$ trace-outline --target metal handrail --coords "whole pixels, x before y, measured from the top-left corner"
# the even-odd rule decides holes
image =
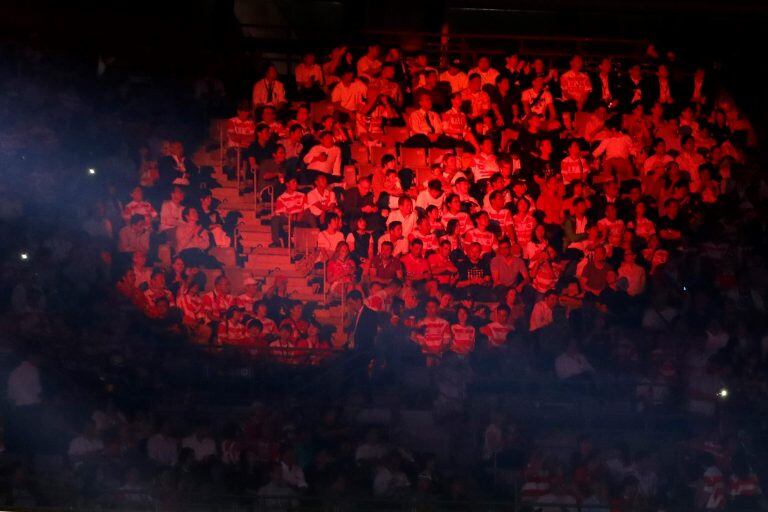
[[[259,199],[262,195],[265,192],[269,193],[270,199],[270,215],[274,215],[275,190],[273,185],[267,185],[261,189],[255,192],[254,201],[254,208],[260,203]],[[256,185],[256,176],[254,173],[254,191],[257,190]]]

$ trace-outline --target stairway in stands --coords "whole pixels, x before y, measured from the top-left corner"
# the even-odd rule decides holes
[[[325,305],[324,294],[315,292],[307,282],[312,268],[312,263],[306,256],[316,245],[318,229],[298,228],[294,230],[295,248],[293,262],[288,248],[270,248],[271,238],[269,223],[271,218],[270,203],[255,202],[253,193],[240,194],[236,181],[229,180],[221,169],[219,147],[211,151],[211,145],[204,145],[192,156],[197,166],[208,166],[214,169],[213,176],[221,186],[212,190],[212,195],[219,203],[218,209],[223,218],[231,211],[238,211],[242,216],[239,231],[242,242],[242,256],[246,262],[243,266],[239,266],[233,249],[214,249],[218,259],[224,263],[223,270],[231,282],[233,295],[242,293],[244,279],[251,277],[264,282],[263,289],[271,287],[278,276],[286,279],[289,297],[296,300],[316,303],[315,316],[319,322],[336,326],[337,332],[341,332],[341,307],[337,305]],[[210,269],[208,283],[209,289],[219,271]],[[296,254],[304,254],[302,258],[296,261]]]

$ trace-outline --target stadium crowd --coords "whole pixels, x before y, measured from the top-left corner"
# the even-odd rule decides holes
[[[173,130],[148,128],[154,118],[175,116],[169,93],[161,116],[151,110],[157,97],[103,83],[99,86],[122,95],[100,101],[135,100],[116,114],[97,108],[75,89],[44,88],[36,75],[19,73],[4,82],[3,108],[13,128],[1,143],[10,163],[2,184],[4,267],[4,349],[12,364],[8,378],[2,496],[8,505],[33,506],[54,493],[31,475],[35,454],[66,451],[56,482],[84,503],[136,507],[183,508],[183,501],[246,493],[273,497],[273,509],[291,509],[310,496],[328,499],[332,509],[353,509],[349,495],[401,499],[425,509],[462,508],[462,500],[512,496],[539,510],[659,509],[756,510],[761,502],[764,424],[754,422],[765,408],[768,341],[765,320],[765,180],[760,171],[755,136],[747,118],[706,67],[691,69],[652,49],[636,63],[599,59],[587,70],[577,54],[562,67],[512,54],[496,62],[484,56],[469,64],[452,57],[440,67],[427,56],[372,45],[358,55],[340,46],[321,61],[311,52],[283,79],[271,64],[227,123],[225,175],[239,177],[244,193],[257,193],[269,184],[275,192],[275,211],[268,219],[274,248],[289,245],[287,223],[318,228],[318,264],[327,267],[327,279],[311,282],[348,307],[345,347],[333,347],[330,329],[316,320],[311,306],[291,299],[284,279],[267,288],[251,277],[234,293],[214,250],[225,246],[240,252],[237,212],[222,217],[210,191],[218,186],[212,168],[197,165]],[[141,405],[104,401],[85,413],[83,403],[61,416],[79,425],[65,444],[56,434],[73,431],[55,415],[77,398],[47,392],[41,374],[62,359],[60,374],[98,374],[101,384],[133,365],[131,388],[179,399],[161,371],[174,352],[155,362],[130,342],[170,338],[171,346],[237,347],[241,355],[288,368],[331,364],[331,347],[359,356],[348,367],[351,390],[375,403],[377,383],[396,384],[409,366],[425,367],[438,391],[437,408],[461,416],[469,383],[513,377],[551,383],[566,401],[585,396],[604,401],[628,394],[641,413],[683,413],[685,428],[673,457],[652,450],[600,446],[586,435],[573,440],[573,454],[535,448],[536,435],[500,413],[489,416],[470,476],[346,421],[338,410],[299,403],[252,407],[247,417],[215,422],[202,413],[193,421],[162,417],[159,399]],[[102,130],[125,123],[124,134],[111,134],[100,164],[77,175],[58,175],[46,161],[71,169],[64,146],[94,144]],[[220,102],[225,85],[208,77],[197,81],[189,101],[199,113]],[[91,119],[76,142],[66,130],[85,115]],[[389,134],[399,130],[404,140],[393,146]],[[423,154],[424,168],[405,166]],[[374,165],[355,158],[362,147]],[[111,80],[108,66],[98,72],[104,82]]]

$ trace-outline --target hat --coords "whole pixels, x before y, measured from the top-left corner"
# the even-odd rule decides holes
[[[245,286],[256,285],[259,283],[252,277],[248,277],[243,281],[243,285]]]

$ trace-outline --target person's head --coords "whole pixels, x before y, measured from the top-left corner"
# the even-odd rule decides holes
[[[693,135],[686,135],[681,138],[681,146],[684,151],[688,153],[695,153],[695,141]]]
[[[544,82],[543,78],[539,77],[535,77],[537,78],[534,78],[531,85],[532,85],[532,89],[538,93],[538,92],[542,90],[544,86]]]
[[[162,269],[156,268],[152,271],[149,283],[150,288],[154,290],[161,290],[165,288],[166,281],[165,278],[165,273]]]
[[[296,301],[291,304],[289,308],[289,317],[295,321],[301,319],[302,315],[303,309],[302,303],[300,301]]]
[[[598,65],[598,69],[599,73],[605,75],[611,72],[612,68],[612,62],[610,58],[611,57],[607,57],[602,59]]]
[[[473,92],[480,92],[482,84],[482,80],[480,74],[476,73],[471,73],[468,78],[468,88]]]
[[[214,286],[217,293],[222,294],[229,294],[231,286],[228,278],[224,275],[220,275],[215,278],[214,282]]]
[[[498,91],[502,94],[506,94],[511,88],[510,79],[505,75],[499,75],[496,79],[496,86]]]
[[[429,195],[434,199],[438,198],[443,194],[442,187],[442,183],[439,179],[435,179],[428,182],[428,187]]]
[[[454,186],[456,191],[463,197],[467,195],[470,189],[470,183],[467,179],[462,177],[455,181]]]
[[[275,123],[277,118],[277,113],[275,108],[271,106],[264,106],[262,112],[262,122],[269,126]]]
[[[171,201],[176,204],[180,204],[183,201],[184,197],[184,189],[178,186],[176,186],[172,189],[171,196]]]
[[[397,240],[403,237],[403,227],[401,221],[394,221],[389,224],[388,229],[390,236],[390,240]]]
[[[596,247],[593,253],[593,261],[598,264],[602,264],[605,263],[607,257],[606,250],[604,246],[600,245],[601,246]]]
[[[367,195],[371,190],[372,185],[371,184],[371,178],[367,176],[359,177],[357,184],[359,192],[363,196]]]
[[[503,237],[498,243],[498,251],[500,256],[506,257],[510,255],[511,251],[511,242],[508,237]]]
[[[286,178],[285,183],[286,189],[288,192],[293,193],[297,191],[298,189],[298,182],[296,177],[294,176],[290,176]]]
[[[570,70],[576,72],[580,72],[583,66],[583,60],[581,56],[579,55],[574,55],[570,60]]]
[[[489,196],[489,201],[492,208],[497,211],[501,211],[504,206],[505,202],[504,191],[502,190],[494,190]]]
[[[319,138],[321,145],[326,148],[331,148],[334,144],[334,139],[333,134],[329,131],[324,131],[320,134]]]
[[[388,170],[394,170],[396,167],[396,158],[393,154],[387,153],[381,157],[381,168]]]
[[[238,120],[245,121],[251,116],[251,104],[247,101],[243,101],[238,104],[236,116],[237,115]]]
[[[476,242],[472,242],[467,250],[467,256],[471,261],[476,262],[481,259],[482,252],[482,248],[480,244]]]
[[[480,147],[482,152],[488,154],[493,154],[494,150],[494,146],[493,141],[490,137],[487,137],[482,140]]]
[[[349,256],[350,252],[349,245],[344,241],[340,241],[337,245],[335,252],[337,259],[345,260]]]
[[[476,227],[481,230],[485,230],[488,226],[490,222],[489,216],[486,211],[480,211],[475,215],[474,222]]]
[[[185,268],[184,260],[180,257],[176,256],[173,260],[171,266],[172,269],[175,274],[181,274],[184,272]]]
[[[183,220],[191,224],[197,224],[199,220],[199,215],[196,208],[187,207],[183,210],[182,214]]]
[[[572,203],[572,207],[574,215],[579,217],[584,215],[588,206],[586,202],[583,198],[579,197],[574,199]]]
[[[132,255],[132,262],[134,267],[141,268],[146,265],[147,258],[147,254],[142,251],[135,251]]]
[[[527,184],[525,180],[521,179],[516,179],[512,184],[512,191],[515,197],[519,198],[525,196],[527,189]]]
[[[617,216],[617,208],[615,204],[616,203],[608,203],[605,208],[605,214],[606,218],[612,221],[616,220]]]
[[[353,70],[348,68],[344,68],[341,72],[340,79],[342,83],[346,86],[349,86],[352,82],[354,78],[354,74]]]
[[[522,216],[526,215],[530,209],[530,205],[529,201],[525,198],[519,198],[516,202],[517,213]]]
[[[510,308],[505,304],[499,304],[496,308],[495,312],[496,320],[499,324],[505,324],[508,322],[510,314]]]
[[[327,227],[329,231],[334,232],[338,231],[341,227],[341,220],[338,214],[333,212],[329,212],[326,216]]]
[[[482,56],[478,58],[477,68],[484,72],[490,69],[491,65],[489,57],[485,56]]]
[[[420,95],[418,100],[419,108],[425,111],[428,111],[432,110],[432,99],[430,94],[424,93]]]
[[[146,223],[146,219],[143,215],[137,214],[133,214],[130,219],[129,223],[131,228],[135,231],[140,231],[144,228]]]
[[[666,216],[673,219],[677,217],[679,213],[680,206],[679,201],[673,198],[665,200],[665,212]]]
[[[387,63],[382,66],[380,77],[384,80],[393,80],[395,76],[395,65],[391,63]]]
[[[388,241],[384,241],[381,245],[380,252],[380,256],[384,258],[388,258],[392,256],[394,250],[394,246],[392,242]]]
[[[453,93],[450,97],[450,101],[451,107],[457,110],[461,108],[463,101],[460,93]]]
[[[408,196],[402,196],[398,199],[398,203],[400,210],[401,214],[404,216],[410,215],[413,211],[413,200]]]
[[[380,46],[377,44],[373,44],[368,46],[366,55],[370,58],[372,59],[376,59],[379,57],[381,50]]]
[[[308,52],[303,55],[302,60],[303,64],[307,66],[311,66],[315,63],[316,59],[316,58],[315,54],[311,52]]]
[[[657,73],[660,78],[668,78],[669,76],[669,71],[666,65],[661,63],[658,67]]]
[[[425,307],[426,316],[432,318],[436,317],[439,311],[439,301],[431,296],[426,302]]]
[[[279,336],[281,341],[286,342],[290,342],[293,337],[293,330],[290,324],[282,324],[279,329]]]
[[[267,68],[265,72],[265,78],[269,81],[273,81],[277,80],[278,76],[278,73],[276,67],[272,64],[270,64]]]

